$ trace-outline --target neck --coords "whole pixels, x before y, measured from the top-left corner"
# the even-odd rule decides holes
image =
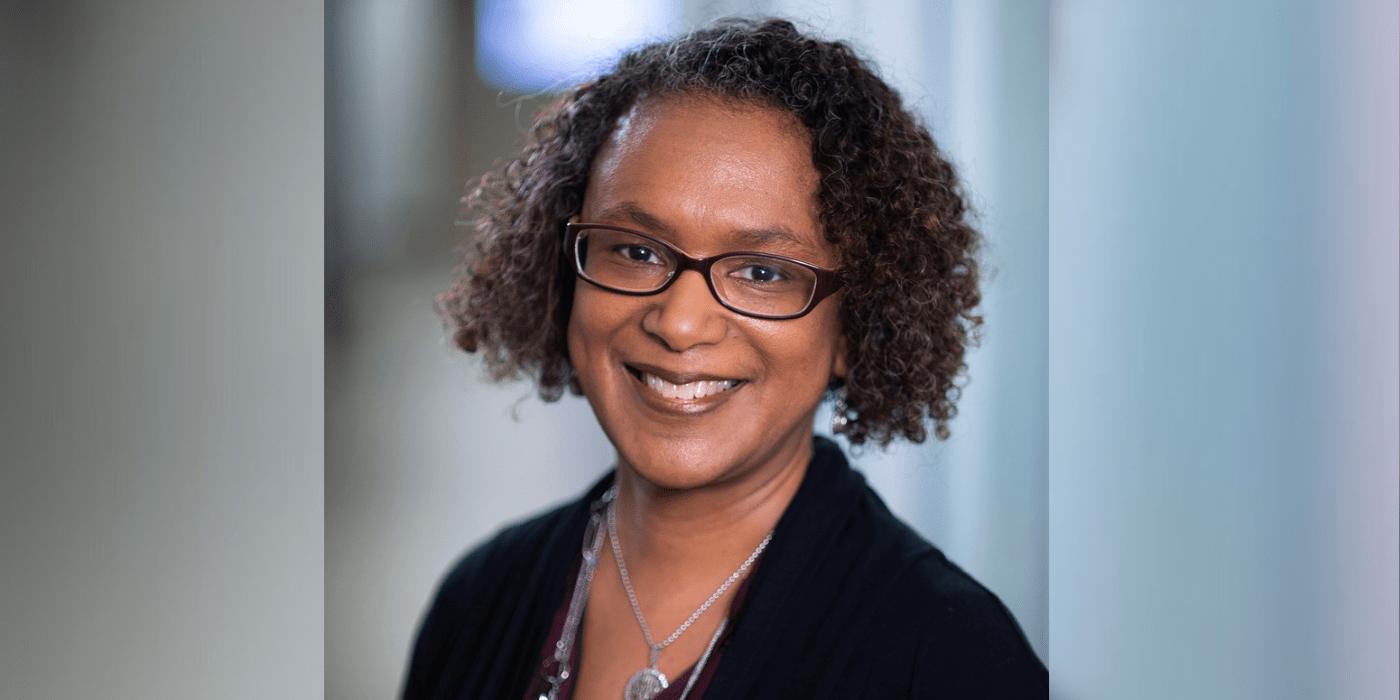
[[[652,484],[620,460],[618,472],[617,531],[630,568],[656,568],[677,573],[697,569],[728,566],[743,559],[775,526],[798,490],[812,455],[812,442],[809,436],[772,460],[766,468],[728,480],[693,489],[668,489]]]

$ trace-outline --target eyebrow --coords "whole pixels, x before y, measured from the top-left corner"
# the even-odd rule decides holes
[[[675,234],[674,229],[657,217],[651,214],[634,202],[626,201],[604,211],[601,218],[606,219],[614,216],[621,216],[634,224],[654,233]]]
[[[804,241],[784,226],[779,225],[773,227],[758,229],[745,229],[734,232],[732,237],[742,246],[757,247],[765,245],[782,244],[805,251],[811,248],[810,244]]]
[[[730,235],[736,245],[740,247],[756,248],[776,244],[804,251],[812,250],[810,242],[805,241],[786,226],[779,224],[766,227],[732,231]],[[665,234],[674,238],[676,232],[672,227],[634,202],[624,201],[602,213],[604,219],[614,216],[619,216],[651,232]]]

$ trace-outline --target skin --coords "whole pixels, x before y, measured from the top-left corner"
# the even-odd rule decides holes
[[[687,270],[662,294],[626,297],[577,280],[568,336],[570,355],[585,394],[618,453],[618,535],[633,585],[654,639],[663,641],[737,568],[777,522],[799,486],[811,456],[812,418],[827,385],[846,370],[838,316],[839,294],[824,300],[804,318],[777,321],[754,319],[727,310],[714,299],[700,274]],[[624,118],[596,158],[578,221],[627,227],[657,236],[695,257],[743,249],[770,252],[829,268],[839,267],[838,253],[822,236],[816,200],[818,181],[805,131],[789,113],[770,108],[692,95],[640,101]],[[576,698],[617,700],[628,678],[648,663],[648,650],[607,546],[586,606]],[[733,598],[733,588],[661,654],[660,669],[673,680],[699,658]],[[667,399],[646,385],[645,372],[678,384],[696,380],[737,380],[734,388],[696,400]]]

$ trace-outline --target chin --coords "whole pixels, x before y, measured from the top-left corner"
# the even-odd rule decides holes
[[[671,437],[646,446],[634,445],[617,447],[619,468],[629,470],[636,476],[655,487],[667,491],[689,491],[724,485],[755,475],[766,467],[779,467],[784,460],[776,459],[778,451],[766,449],[759,453],[747,454],[732,449],[737,443],[752,442],[739,435],[727,434],[721,436],[685,438]],[[777,448],[778,440],[757,440],[761,444]]]
[[[618,448],[619,469],[625,468],[646,482],[660,489],[671,491],[684,491],[702,488],[725,481],[733,476],[736,471],[741,471],[743,466],[721,456],[709,440],[671,440],[655,449],[634,449]]]
[[[673,492],[678,493],[696,491],[715,484],[716,480],[712,472],[705,470],[673,470],[633,469],[632,471],[640,480],[661,492]]]

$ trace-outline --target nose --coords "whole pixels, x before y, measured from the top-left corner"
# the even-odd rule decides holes
[[[713,296],[706,281],[698,271],[686,270],[664,291],[654,296],[654,305],[643,318],[643,330],[659,339],[673,351],[682,352],[698,345],[718,343],[727,333],[726,311]]]

